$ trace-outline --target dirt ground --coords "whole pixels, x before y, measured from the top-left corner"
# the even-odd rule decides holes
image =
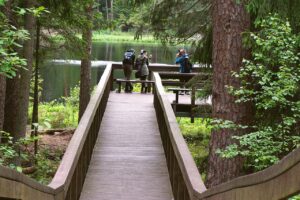
[[[54,151],[57,150],[65,151],[67,147],[69,142],[71,139],[73,135],[74,131],[73,129],[66,129],[68,130],[60,131],[55,131],[55,130],[52,132],[49,131],[45,133],[39,134],[40,140],[39,138],[38,144],[39,148],[44,148],[42,147],[48,148]]]

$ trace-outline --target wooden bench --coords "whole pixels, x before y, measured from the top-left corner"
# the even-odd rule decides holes
[[[185,88],[168,88],[168,91],[173,91],[174,94],[175,92],[175,99],[172,104],[173,109],[176,115],[177,109],[177,108],[180,104],[179,103],[179,93],[181,92],[188,93],[186,92],[191,93],[191,100],[190,109],[191,123],[194,123],[194,118],[195,116],[194,109],[196,105],[195,102],[195,91],[201,91],[201,89],[195,89],[195,87],[191,88],[193,89]]]
[[[165,86],[174,86],[172,87],[176,86],[183,87],[185,84],[185,82],[181,82],[178,80],[162,80],[162,85]]]
[[[153,89],[154,81],[144,80],[129,80],[121,79],[117,79],[115,80],[118,85],[118,93],[122,92],[121,91],[121,87],[122,83],[134,83],[132,84],[138,83],[142,83],[140,84],[144,83],[147,84],[151,84],[151,86]],[[153,94],[153,91],[152,92]]]

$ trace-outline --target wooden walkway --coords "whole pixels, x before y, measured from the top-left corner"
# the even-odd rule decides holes
[[[128,94],[111,92],[100,130],[99,136],[94,149],[91,161],[80,198],[82,200],[172,200],[172,194],[167,167],[153,104],[153,95],[149,94]]]

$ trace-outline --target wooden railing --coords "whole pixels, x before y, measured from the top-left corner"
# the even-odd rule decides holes
[[[188,199],[195,200],[270,200],[287,199],[292,196],[300,193],[300,147],[288,155],[277,164],[257,173],[237,178],[231,181],[217,186],[207,190],[202,181],[196,167],[193,159],[181,134],[172,108],[161,83],[161,79],[158,73],[154,73],[155,87],[154,98],[154,102],[156,113],[166,157],[174,198],[176,200],[184,200]]]
[[[216,200],[214,199],[231,200],[270,200],[287,199],[292,196],[300,193],[300,148],[299,148],[289,154],[277,164],[257,173],[237,178],[229,182],[222,184],[210,189],[203,193],[197,193],[196,195],[197,199]]]
[[[106,106],[109,95],[111,85],[112,73],[112,63],[108,64],[94,93],[90,101],[84,114],[81,119],[77,128],[70,142],[59,167],[51,183],[47,186],[40,184],[24,175],[10,169],[4,167],[0,167],[0,199],[44,200],[75,200],[79,198],[87,171],[95,142],[98,135],[100,125]]]
[[[201,72],[205,75],[208,74],[206,73],[211,71],[211,69],[209,68],[199,67],[195,67],[192,71],[196,73],[190,73],[186,74],[182,73],[179,73],[179,65],[161,64],[154,63],[150,63],[149,68],[149,72],[148,80],[152,80],[153,79],[152,75],[153,73],[151,72],[160,72],[165,74],[163,75],[167,78],[171,78],[175,79],[179,77],[185,81],[181,83],[179,82],[181,81],[175,81],[169,80],[163,81],[163,85],[166,86],[180,86],[184,84],[184,82],[188,82],[185,80],[188,80],[196,74],[200,74],[198,73]],[[122,64],[121,62],[112,62],[113,70],[121,70],[123,69]],[[114,79],[111,79],[112,83],[113,83]]]
[[[155,108],[163,145],[166,157],[167,164],[169,172],[170,180],[172,186],[173,194],[175,200],[190,200],[194,199],[194,193],[203,193],[206,189],[203,183],[197,168],[178,126],[175,115],[172,108],[168,98],[164,91],[161,81],[161,79],[158,73],[153,73],[153,77],[155,82],[154,103]]]
[[[162,85],[160,77],[158,73],[152,73],[155,83],[154,104],[169,172],[170,180],[175,200],[265,200],[270,200],[285,199],[295,194],[300,193],[300,149],[295,150],[277,164],[263,171],[247,176],[241,177],[207,190],[201,179],[200,175],[194,161],[182,136],[170,103]],[[108,64],[95,92],[71,140],[60,165],[51,183],[47,186],[40,184],[24,175],[8,168],[0,167],[0,199],[31,200],[75,200],[79,198],[94,146],[109,95],[113,78],[112,69],[112,65]]]

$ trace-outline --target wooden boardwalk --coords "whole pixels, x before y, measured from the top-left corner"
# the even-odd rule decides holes
[[[82,200],[172,200],[172,194],[166,162],[156,118],[153,102],[153,95],[149,94],[128,94],[111,92],[100,130],[99,136],[94,149],[91,161],[80,198]]]

